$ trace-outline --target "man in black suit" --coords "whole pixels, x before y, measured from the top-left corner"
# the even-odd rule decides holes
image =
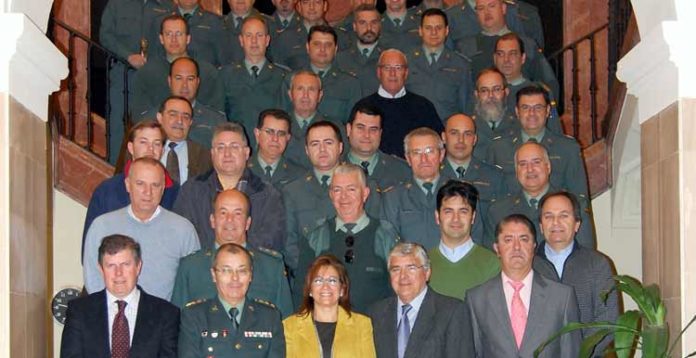
[[[429,260],[425,250],[422,246],[412,243],[400,243],[395,246],[389,254],[388,267],[392,287],[397,296],[388,298],[373,305],[368,313],[373,323],[374,341],[378,357],[455,357],[459,358],[474,357],[473,335],[471,329],[470,318],[466,307],[461,301],[438,294],[426,285],[431,273]]]
[[[149,295],[136,285],[142,266],[140,246],[133,238],[122,235],[111,235],[104,238],[99,248],[99,266],[106,289],[71,301],[68,305],[66,320],[61,343],[61,358],[84,357],[96,358],[149,357],[176,357],[179,322],[179,310],[173,305],[159,298]]]

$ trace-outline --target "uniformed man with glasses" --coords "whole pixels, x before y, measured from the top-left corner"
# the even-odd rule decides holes
[[[182,311],[182,315],[178,345],[178,358],[206,357],[276,357],[280,358],[285,356],[285,339],[279,311],[270,303],[247,295],[254,274],[252,254],[241,246],[233,243],[228,243],[221,246],[215,254],[210,272],[218,293],[207,300],[201,300],[188,306]]]
[[[498,70],[494,68],[490,68],[482,70],[477,79],[474,94],[475,101],[474,116],[476,127],[477,143],[473,155],[480,159],[485,160],[487,150],[492,140],[497,137],[510,134],[519,128],[519,124],[514,115],[508,113],[507,104],[507,97],[509,93],[504,75]]]
[[[390,250],[400,240],[392,224],[367,214],[365,205],[371,193],[364,171],[360,166],[345,163],[338,166],[334,172],[329,189],[329,196],[336,211],[336,215],[324,220],[304,238],[299,241],[299,260],[293,292],[296,306],[301,303],[302,293],[302,281],[306,275],[307,267],[318,255],[331,254],[339,258],[344,264],[351,280],[350,301],[355,311],[364,313],[369,305],[391,295],[388,282],[387,263],[386,259]]]
[[[428,250],[433,248],[439,243],[440,231],[435,219],[436,203],[436,195],[439,188],[445,184],[445,178],[441,177],[440,168],[445,155],[444,144],[439,134],[430,128],[422,127],[410,132],[404,139],[404,148],[406,159],[412,171],[412,177],[391,191],[382,194],[382,216],[394,226],[404,240],[414,242],[423,246]]]

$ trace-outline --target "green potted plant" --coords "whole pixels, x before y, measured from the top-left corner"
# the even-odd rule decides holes
[[[584,338],[580,348],[579,357],[583,358],[590,357],[596,345],[606,336],[610,334],[614,334],[614,349],[608,348],[607,353],[613,350],[618,358],[632,358],[636,350],[641,350],[643,357],[656,358],[670,358],[682,335],[696,319],[695,315],[670,345],[670,333],[669,326],[665,319],[666,309],[660,295],[658,286],[654,284],[645,287],[637,279],[624,275],[614,276],[617,291],[628,294],[638,307],[638,310],[629,310],[620,315],[616,322],[607,322],[570,323],[546,341],[535,350],[534,357],[538,356],[548,344],[562,335],[575,330],[584,329],[594,329],[593,333]],[[695,351],[685,357],[696,356]]]

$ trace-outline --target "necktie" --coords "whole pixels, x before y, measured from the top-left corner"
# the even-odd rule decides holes
[[[327,188],[328,186],[328,182],[330,178],[328,175],[323,175],[321,178],[321,184],[323,188]]]
[[[363,48],[362,51],[362,55],[366,58],[370,57],[369,56],[369,49],[367,48]]]
[[[459,166],[458,168],[457,166],[456,172],[458,173],[458,177],[459,179],[463,179],[465,172],[465,168],[463,166]]]
[[[272,176],[272,167],[269,165],[268,165],[264,168],[265,170],[265,174],[268,180],[270,180]]]
[[[371,164],[367,161],[362,161],[360,164],[363,169],[366,176],[369,176],[369,164]]]
[[[533,137],[531,137],[526,141],[533,143],[538,143],[537,139]]]
[[[518,349],[521,347],[522,339],[523,339],[527,320],[527,314],[526,309],[520,295],[520,291],[525,285],[521,282],[507,281],[513,287],[514,291],[511,304],[510,317],[512,327]]]
[[[177,143],[171,141],[168,145],[170,149],[167,156],[166,168],[170,176],[173,181],[180,182],[180,170],[179,165],[178,156],[175,150]]]
[[[183,18],[188,22],[192,16],[192,14],[191,13],[187,13],[183,15]]]
[[[323,78],[325,73],[325,71],[321,70],[319,71],[317,72],[319,73],[317,73],[320,78]]]
[[[282,22],[282,27],[285,28],[287,27],[289,23],[287,19],[283,19]]]
[[[496,127],[496,122],[491,121],[490,124],[491,130],[494,131],[495,131]]]
[[[402,306],[402,311],[401,318],[399,324],[397,328],[397,341],[398,357],[403,358],[406,350],[411,330],[410,324],[407,313],[413,308],[410,304],[406,304]]]
[[[357,224],[353,223],[346,223],[343,225],[346,230],[347,234],[353,234],[353,230]]]
[[[130,342],[130,338],[129,325],[125,313],[126,302],[122,300],[116,301],[118,307],[118,311],[114,319],[112,329],[112,337],[111,358],[129,358]]]
[[[255,79],[256,78],[258,77],[259,67],[255,65],[254,65],[250,67],[252,68],[251,69]]]
[[[533,198],[529,200],[530,205],[534,210],[538,209],[538,200],[534,198]]]
[[[308,124],[309,120],[305,120],[307,119],[301,121],[301,125],[302,129],[306,128]]]
[[[427,191],[426,196],[427,199],[432,199],[433,193],[432,194],[433,183],[429,182],[425,182],[422,186]]]
[[[236,21],[235,28],[238,29],[241,27],[241,22],[242,24],[243,18],[240,16],[239,16],[235,18],[235,23]]]
[[[433,66],[437,61],[437,53],[433,52],[431,53],[430,54],[430,65]]]
[[[235,307],[231,307],[233,308],[230,308],[229,312],[232,324],[233,330],[233,337],[236,332],[239,326],[239,324],[237,320],[238,309]]]
[[[393,21],[394,23],[397,28],[400,27],[401,23],[401,19],[397,18],[395,19],[393,19]]]

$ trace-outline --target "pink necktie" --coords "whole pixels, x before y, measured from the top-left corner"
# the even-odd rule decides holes
[[[507,281],[513,287],[514,291],[511,304],[510,317],[513,332],[518,349],[521,347],[527,320],[527,313],[523,302],[520,296],[520,291],[525,285],[521,282]]]

